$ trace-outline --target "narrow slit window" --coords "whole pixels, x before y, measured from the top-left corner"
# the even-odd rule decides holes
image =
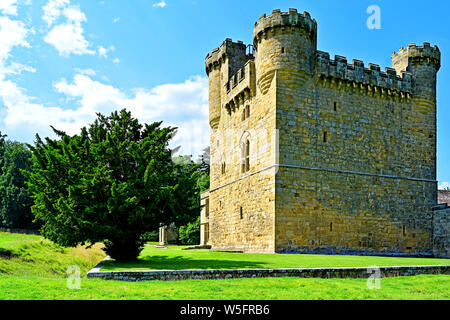
[[[281,53],[284,54],[285,53],[285,49],[283,46],[281,49]]]
[[[244,173],[249,171],[250,169],[250,142],[248,137],[247,139],[246,137],[245,142],[242,142],[241,147],[241,172]]]
[[[404,230],[402,230],[403,236],[406,236],[406,227],[404,224],[402,229]]]
[[[225,174],[226,170],[226,165],[224,161],[222,164],[221,173],[224,174]]]
[[[246,172],[250,170],[249,154],[250,152],[250,141],[248,140],[246,141],[245,150],[245,170]]]
[[[330,223],[330,231],[333,231],[333,223]]]
[[[334,110],[336,113],[337,109],[337,102],[334,102]]]
[[[243,219],[243,207],[240,207],[240,219]]]
[[[328,135],[326,131],[324,131],[323,134],[323,142],[326,143],[328,142]]]

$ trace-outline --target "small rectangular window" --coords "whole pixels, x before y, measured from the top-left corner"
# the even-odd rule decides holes
[[[323,132],[323,142],[326,143],[327,143],[328,137],[327,136],[327,132],[325,132],[327,131]]]
[[[243,209],[244,208],[240,207],[240,219],[243,219]]]
[[[285,53],[285,49],[283,46],[281,49],[281,53],[284,54]]]
[[[406,227],[407,226],[403,225],[403,231],[402,229],[403,235],[404,236],[406,236]]]
[[[330,223],[330,231],[333,231],[333,223]]]
[[[334,110],[336,113],[337,109],[337,102],[334,102]]]

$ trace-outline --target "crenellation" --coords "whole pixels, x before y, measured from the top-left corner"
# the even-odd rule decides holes
[[[347,64],[347,58],[336,54],[334,60],[331,60],[328,52],[317,51],[316,57],[317,65],[317,75],[321,78],[329,78],[329,77],[365,85],[375,86],[397,92],[411,93],[411,75],[408,71],[402,72],[401,76],[398,76],[394,68],[386,67],[385,71],[382,71],[379,65],[371,63],[368,64],[368,68],[364,68],[364,61],[353,59],[351,64]]]
[[[287,12],[283,12],[279,9],[274,9],[271,15],[267,16],[264,13],[255,24],[253,33],[254,37],[254,45],[256,49],[258,43],[267,31],[272,30],[272,31],[276,28],[296,27],[304,30],[310,37],[315,38],[317,33],[317,24],[315,19],[311,19],[310,13],[306,12],[302,14],[298,13],[297,10],[291,9]]]

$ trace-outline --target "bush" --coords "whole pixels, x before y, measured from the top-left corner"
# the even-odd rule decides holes
[[[150,232],[146,232],[143,236],[143,240],[146,242],[159,242],[159,231],[152,231]]]
[[[179,230],[179,239],[182,244],[191,245],[198,245],[200,242],[200,215],[195,221],[184,226],[181,226]]]

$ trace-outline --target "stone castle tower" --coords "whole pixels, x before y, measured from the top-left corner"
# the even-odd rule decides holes
[[[306,12],[300,14],[293,8],[286,13],[275,9],[270,16],[262,15],[253,28],[253,46],[227,39],[206,57],[206,71],[209,78],[211,177],[208,203],[207,215],[202,217],[202,240],[215,248],[241,250],[249,252],[317,252],[323,253],[431,255],[433,251],[433,207],[437,202],[436,155],[436,76],[440,66],[440,52],[437,46],[410,44],[392,55],[392,67],[381,71],[379,66],[369,63],[367,69],[362,61],[354,60],[349,64],[346,58],[336,55],[332,60],[327,52],[317,51],[317,22]]]

